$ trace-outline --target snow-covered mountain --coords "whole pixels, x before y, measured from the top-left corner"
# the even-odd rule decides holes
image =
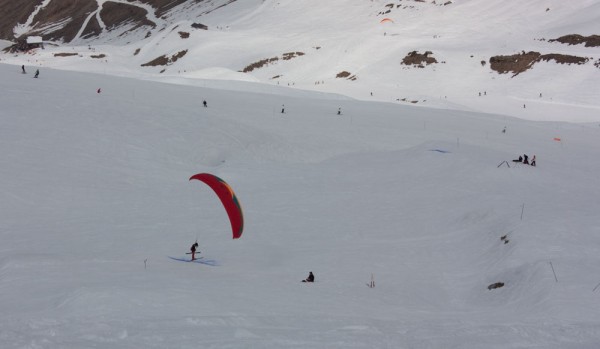
[[[89,70],[102,73],[206,86],[206,79],[240,80],[287,86],[300,89],[338,93],[360,99],[507,114],[530,119],[588,121],[598,112],[600,61],[599,33],[600,3],[594,0],[564,1],[560,0],[504,1],[461,0],[453,1],[426,1],[406,0],[384,1],[311,0],[295,1],[258,0],[166,1],[47,1],[0,2],[4,15],[1,32],[4,39],[23,41],[28,35],[41,35],[47,42],[44,49],[1,55],[4,62],[74,70]]]
[[[10,35],[57,35],[41,48],[11,52],[12,41],[3,41],[0,75],[0,348],[459,348],[463,349],[498,348],[596,349],[600,342],[600,203],[600,129],[597,31],[598,1],[338,1],[74,1],[0,1],[1,24],[10,19]],[[187,180],[195,173],[212,173],[228,182],[245,212],[242,238],[233,241],[228,217],[216,194],[201,182]],[[207,264],[180,262],[195,240]],[[511,161],[526,154],[538,161],[536,167]],[[77,21],[61,14],[62,8],[80,11]],[[317,276],[314,285],[300,282],[311,270]],[[60,37],[60,27],[70,27],[73,38]],[[40,22],[51,8],[52,20]]]

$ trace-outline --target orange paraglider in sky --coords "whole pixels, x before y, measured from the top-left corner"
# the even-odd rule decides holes
[[[385,18],[380,21],[381,24],[389,22],[390,23],[395,23],[392,19],[388,18]]]

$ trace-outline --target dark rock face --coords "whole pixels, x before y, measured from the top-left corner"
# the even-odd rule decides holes
[[[85,22],[89,15],[99,10],[97,2],[93,0],[61,0],[51,2],[34,16],[32,30],[23,36],[42,35],[45,40],[68,42],[73,40]],[[15,41],[23,40],[25,38],[15,37],[13,30],[16,25],[25,23],[37,6],[41,4],[41,0],[0,0],[0,39]],[[131,25],[133,29],[145,26],[154,28],[156,24],[148,20],[146,11],[139,7],[127,4],[107,1],[100,12],[100,17],[109,30],[124,24]],[[154,16],[160,17],[170,10],[185,3],[201,3],[202,1],[195,0],[191,1],[181,0],[139,0],[139,2],[150,5],[155,9]],[[86,38],[92,38],[101,34],[101,28],[96,18],[92,17],[84,29],[82,36]],[[49,25],[61,23],[63,25],[57,25],[55,30],[48,29]]]

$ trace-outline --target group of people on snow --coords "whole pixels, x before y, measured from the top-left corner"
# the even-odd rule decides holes
[[[534,154],[531,160],[530,162],[527,154],[523,154],[523,156],[519,156],[519,158],[517,159],[512,160],[513,162],[518,163],[522,163],[527,165],[536,166],[536,157]]]
[[[39,69],[37,69],[35,73],[34,78],[38,78],[39,76]],[[21,66],[22,70],[22,73],[25,74],[26,74],[26,70],[24,65]]]

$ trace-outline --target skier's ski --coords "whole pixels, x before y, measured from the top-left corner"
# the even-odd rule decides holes
[[[208,259],[205,259],[201,257],[196,259],[192,261],[191,259],[183,257],[183,258],[168,256],[168,258],[169,258],[176,261],[187,262],[197,263],[212,266],[216,266],[218,265],[217,261]]]

